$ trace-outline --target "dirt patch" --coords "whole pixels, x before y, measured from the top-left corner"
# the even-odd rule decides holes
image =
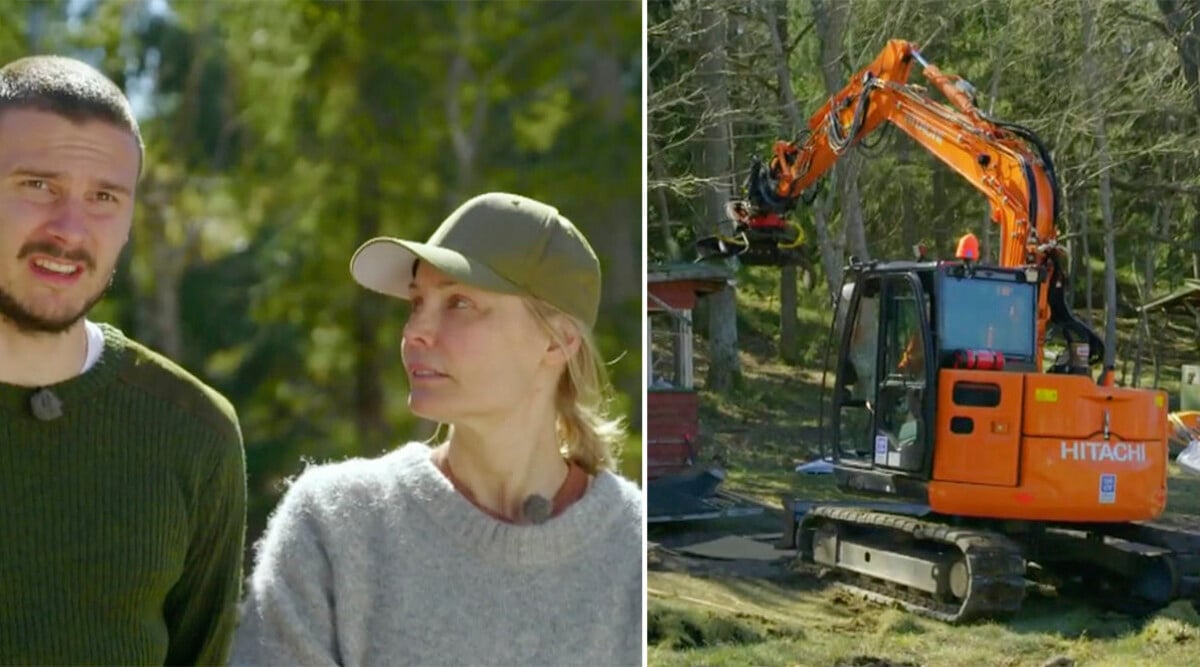
[[[815,570],[801,566],[795,566],[785,558],[773,561],[742,559],[722,559],[695,557],[653,542],[649,547],[647,557],[647,568],[652,571],[682,572],[693,576],[761,579],[785,583],[791,588],[802,590],[811,590],[824,585],[815,578]]]
[[[703,611],[673,607],[659,604],[651,604],[648,610],[647,636],[649,644],[668,647],[673,650],[694,649],[714,646],[754,644],[764,640],[767,634],[762,628],[747,620],[722,616]]]

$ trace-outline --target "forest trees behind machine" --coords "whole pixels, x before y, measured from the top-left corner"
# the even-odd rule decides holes
[[[944,71],[971,81],[979,92],[978,105],[992,116],[1030,127],[1050,145],[1061,188],[1060,239],[1070,246],[1075,307],[1111,340],[1118,318],[1135,318],[1136,307],[1200,272],[1200,0],[1172,0],[1092,3],[1085,0],[988,0],[970,3],[930,0],[809,2],[697,0],[685,3],[650,2],[648,15],[649,251],[652,259],[690,259],[690,242],[712,231],[723,216],[708,202],[738,197],[754,156],[766,156],[775,139],[795,139],[798,126],[892,37],[911,40]],[[995,259],[998,245],[985,200],[969,185],[901,133],[883,129],[841,158],[836,172],[820,184],[811,205],[792,214],[806,232],[813,261],[801,267],[805,284],[822,285],[830,303],[848,256],[909,258],[913,243],[923,242],[934,256],[951,257],[955,240],[966,231],[978,234],[985,260]],[[716,303],[710,311],[710,388],[730,386],[737,377],[735,309]],[[1162,326],[1144,319],[1136,324],[1150,345],[1114,344],[1119,383],[1138,384],[1143,355],[1154,361],[1153,382],[1177,382],[1178,367],[1159,367],[1150,331]],[[780,270],[780,356],[790,361],[804,342],[790,340],[797,305],[794,273]],[[1200,348],[1200,317],[1190,327],[1193,351]]]

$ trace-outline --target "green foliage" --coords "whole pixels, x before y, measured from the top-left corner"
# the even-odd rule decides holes
[[[925,633],[925,629],[914,615],[895,609],[889,609],[882,612],[878,619],[878,625],[875,634],[879,636],[913,634]]]

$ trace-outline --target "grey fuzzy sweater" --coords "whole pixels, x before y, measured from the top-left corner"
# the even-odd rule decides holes
[[[597,475],[585,495],[562,514],[538,526],[514,526],[489,517],[467,501],[433,465],[428,447],[414,442],[373,461],[360,459],[306,469],[287,492],[261,541],[235,641],[233,665],[640,665],[643,641],[642,606],[643,505],[638,487],[608,472]]]

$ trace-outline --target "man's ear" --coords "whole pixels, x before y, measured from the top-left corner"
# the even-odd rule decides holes
[[[582,342],[581,334],[575,324],[565,317],[559,316],[553,316],[549,322],[553,332],[547,350],[547,359],[554,362],[566,364],[577,352]]]

